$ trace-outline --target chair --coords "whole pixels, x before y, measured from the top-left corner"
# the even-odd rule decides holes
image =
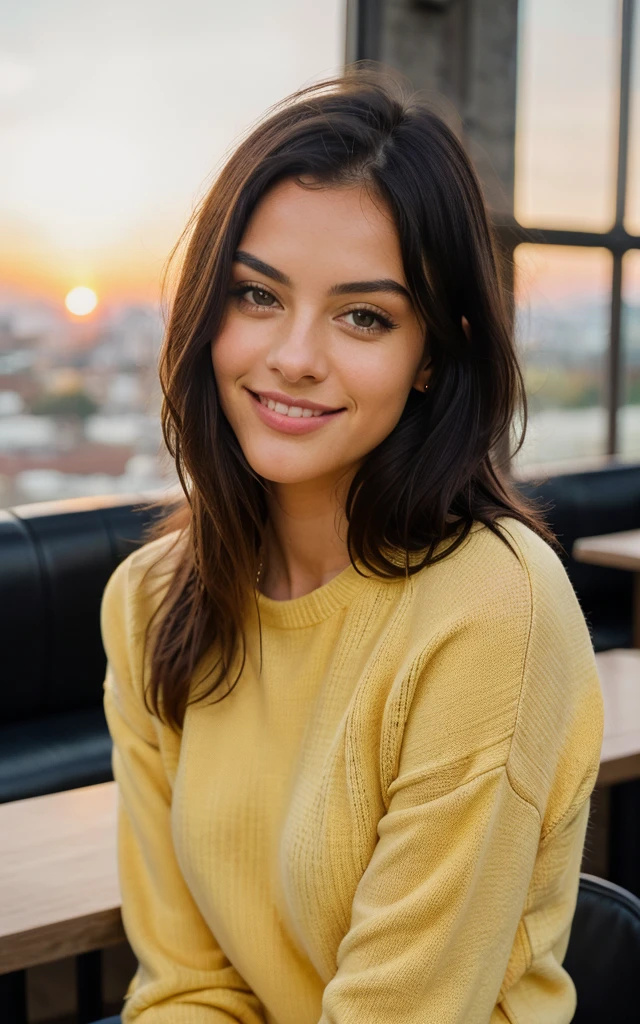
[[[640,947],[640,899],[615,883],[581,872],[576,910],[574,915],[568,949],[563,964],[575,984],[577,995],[577,1008],[572,1024],[636,1024],[640,1016],[639,1001]]]

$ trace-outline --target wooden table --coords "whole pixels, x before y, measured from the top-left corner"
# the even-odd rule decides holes
[[[603,696],[605,719],[604,735],[597,786],[605,786],[640,778],[640,652],[633,649],[617,649],[595,654]]]
[[[78,1021],[94,1021],[103,1016],[100,949],[126,941],[121,919],[116,853],[116,783],[111,782],[0,805],[0,1005],[0,1018],[7,1024],[26,1023],[26,967],[71,956],[76,956]]]
[[[609,788],[608,841],[608,877],[614,882],[640,896],[640,649],[615,649],[595,654],[603,696],[605,719],[604,734],[597,785]]]
[[[101,784],[0,805],[0,974],[119,943],[125,939],[120,913],[120,893],[117,875],[116,848],[116,783]]]
[[[633,643],[635,647],[640,648],[640,529],[590,537],[580,538],[574,542],[572,554],[577,561],[608,567],[623,569],[634,573]]]

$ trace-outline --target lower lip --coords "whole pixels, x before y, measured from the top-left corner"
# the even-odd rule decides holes
[[[341,415],[346,410],[339,410],[329,413],[325,413],[320,416],[304,417],[292,417],[277,412],[264,405],[252,392],[247,391],[253,403],[259,416],[265,424],[280,432],[293,435],[306,434],[315,431]]]

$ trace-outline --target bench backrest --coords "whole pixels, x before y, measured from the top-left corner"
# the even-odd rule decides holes
[[[64,711],[94,707],[102,702],[102,685],[106,661],[100,635],[99,610],[104,585],[120,561],[143,542],[143,530],[153,517],[136,506],[141,496],[74,499],[20,506],[0,511],[0,722],[8,723]]]
[[[570,554],[576,538],[640,528],[640,465],[612,467],[600,470],[555,476],[541,482],[519,482],[518,487],[525,494],[552,505],[546,519],[566,551],[562,558],[588,622],[592,625],[604,620],[614,620],[625,627],[631,638],[632,600],[633,577],[629,572],[577,562]]]

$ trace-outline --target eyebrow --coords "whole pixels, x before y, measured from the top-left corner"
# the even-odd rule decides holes
[[[350,282],[333,285],[329,290],[328,295],[338,295],[356,293],[387,292],[395,293],[404,296],[411,304],[412,300],[410,294],[404,286],[392,279],[385,278],[375,280]],[[250,253],[239,249],[234,256],[234,262],[239,262],[260,273],[290,288],[292,282],[288,276]]]

